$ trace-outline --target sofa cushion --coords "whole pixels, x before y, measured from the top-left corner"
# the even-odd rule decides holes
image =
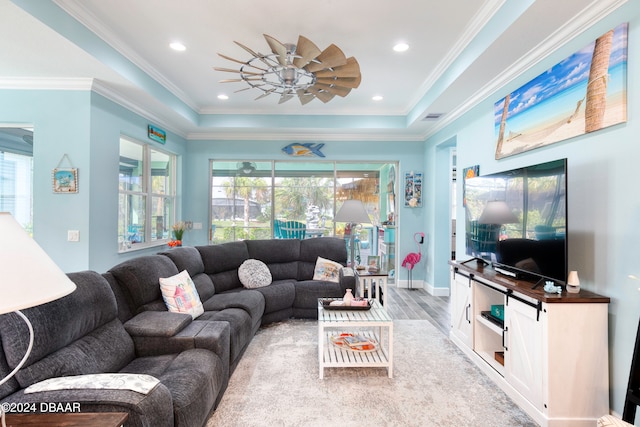
[[[317,258],[320,257],[327,259],[346,265],[347,259],[347,254],[346,243],[344,239],[333,237],[318,237],[320,238],[305,239],[300,242],[300,254],[299,258],[297,280],[311,280],[314,274]]]
[[[133,342],[117,318],[115,298],[106,280],[96,272],[87,271],[68,274],[69,278],[76,284],[76,290],[63,298],[22,311],[32,324],[35,338],[34,346],[27,361],[15,377],[22,387],[26,387],[34,383],[50,377],[114,371],[120,369],[134,358]],[[26,324],[14,312],[0,316],[0,336],[8,366],[12,368],[18,364],[26,352],[28,341],[24,338],[29,336]]]
[[[238,241],[215,245],[199,246],[195,248],[200,252],[204,265],[204,273],[210,277],[213,283],[216,293],[223,292],[231,289],[243,287],[238,278],[237,270],[245,260],[251,258],[248,253],[247,247],[243,241]]]
[[[298,261],[300,254],[300,249],[301,241],[297,239],[274,239],[272,240],[246,240],[245,242],[250,258],[257,259],[265,263],[268,267],[272,276],[272,280],[278,280],[295,279],[298,274]]]
[[[325,282],[313,281],[309,281],[300,281],[295,284],[296,294],[293,306],[295,308],[316,308],[318,304],[318,298],[340,298],[344,296],[344,292],[339,283],[331,282]]]
[[[161,383],[148,394],[144,395],[137,392],[126,390],[91,389],[59,390],[25,394],[24,389],[4,398],[3,402],[10,402],[23,404],[30,403],[36,403],[37,409],[50,403],[70,405],[72,408],[79,403],[81,412],[127,412],[129,416],[124,426],[149,427],[174,427],[174,419],[171,392]]]
[[[173,400],[174,422],[176,426],[183,426],[187,427],[204,425],[207,417],[214,405],[217,395],[225,388],[226,380],[222,362],[217,355],[207,350],[199,349],[191,349],[180,353],[149,357],[138,357],[119,372],[146,374],[156,377],[169,391]]]
[[[313,280],[321,281],[325,281],[338,283],[340,280],[340,272],[344,266],[334,261],[320,257],[318,257],[316,263],[314,271]]]
[[[248,259],[242,263],[238,270],[239,279],[243,286],[249,289],[267,286],[272,283],[272,276],[266,264],[261,261],[253,259]]]
[[[20,389],[20,387],[16,379],[13,377],[4,383],[5,384],[0,385],[0,400],[6,396],[11,394]],[[2,342],[0,339],[0,378],[5,378],[12,371],[7,364],[4,353],[2,347]]]
[[[200,298],[194,284],[186,270],[185,270],[171,277],[159,279],[162,296],[169,311],[175,313],[189,313],[194,319],[201,315],[204,311]]]
[[[171,259],[179,271],[187,270],[196,287],[199,295],[202,301],[207,299],[214,295],[215,291],[214,285],[208,275],[204,274],[205,268],[200,252],[194,247],[177,247],[169,251],[159,253]]]
[[[295,280],[290,279],[286,280],[276,281],[265,287],[255,289],[263,295],[265,303],[264,314],[268,314],[292,307],[295,299]]]
[[[135,312],[142,312],[144,304],[157,304],[153,307],[158,307],[157,303],[162,300],[159,282],[160,277],[170,277],[180,272],[173,262],[168,258],[160,255],[150,255],[135,258],[123,262],[111,268],[109,272],[117,279],[119,283],[127,288],[137,311]]]
[[[139,314],[128,321],[124,325],[126,331],[132,336],[172,337],[182,330],[192,322],[192,315],[185,313],[176,313],[152,311],[148,311]]]

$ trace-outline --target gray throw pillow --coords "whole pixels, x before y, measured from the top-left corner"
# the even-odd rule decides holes
[[[272,276],[266,264],[259,260],[253,259],[248,259],[242,263],[238,270],[239,281],[247,288],[257,288],[267,286],[272,283]]]

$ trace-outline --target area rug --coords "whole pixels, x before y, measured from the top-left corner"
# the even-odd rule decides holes
[[[452,426],[495,427],[538,426],[520,409],[445,336],[426,320],[394,320],[394,378],[388,378],[386,368],[325,368],[324,380],[319,379],[317,344],[317,322],[312,320],[289,320],[261,328],[253,339],[232,376],[228,387],[219,406],[207,422],[207,427],[222,426],[284,426],[288,427],[343,426]]]

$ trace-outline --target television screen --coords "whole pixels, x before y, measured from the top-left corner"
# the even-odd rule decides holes
[[[480,258],[493,264],[498,270],[526,280],[549,279],[564,283],[567,276],[567,228],[566,159],[554,161],[465,180],[466,224],[466,254],[476,258]]]

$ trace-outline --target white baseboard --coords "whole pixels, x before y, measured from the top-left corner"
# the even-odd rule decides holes
[[[450,296],[450,289],[442,287],[435,287],[429,283],[422,280],[413,280],[412,285],[412,289],[423,289],[433,296]],[[409,280],[396,280],[396,287],[400,288],[409,289]]]

